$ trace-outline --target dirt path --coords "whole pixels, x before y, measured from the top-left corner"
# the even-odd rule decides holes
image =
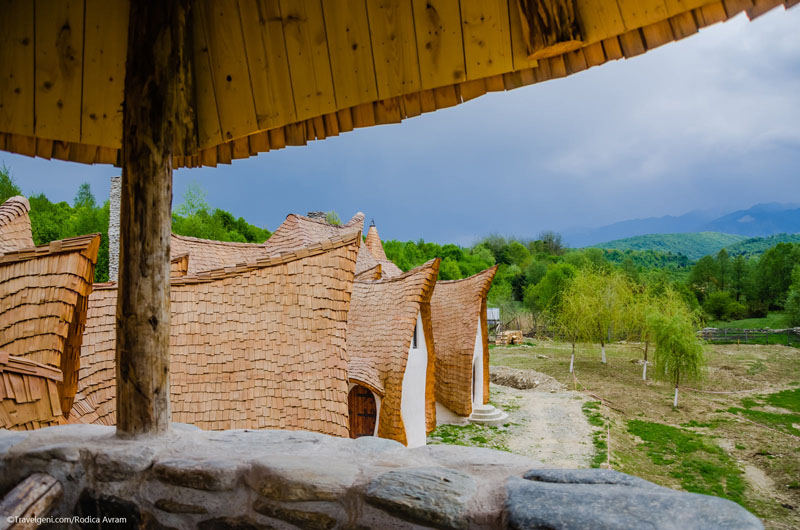
[[[586,399],[581,393],[562,390],[541,391],[537,389],[521,390],[509,387],[491,384],[492,402],[508,412],[511,425],[505,435],[507,446],[512,452],[534,458],[548,467],[561,468],[589,468],[595,451],[592,441],[592,433],[594,429],[588,422],[581,408]]]

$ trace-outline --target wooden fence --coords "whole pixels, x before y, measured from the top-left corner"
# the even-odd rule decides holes
[[[706,328],[698,332],[699,336],[708,342],[719,343],[760,344],[778,344],[795,347],[800,347],[800,328],[780,329],[775,330],[771,329],[746,329],[724,328]]]

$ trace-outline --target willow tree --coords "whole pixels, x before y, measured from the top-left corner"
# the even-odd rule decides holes
[[[635,340],[643,343],[643,361],[642,380],[646,382],[647,376],[649,347],[655,340],[655,334],[652,324],[658,320],[653,320],[654,315],[672,316],[678,314],[682,314],[689,319],[693,327],[697,326],[698,322],[694,313],[690,311],[678,292],[667,286],[659,289],[655,293],[651,288],[633,294],[632,300],[627,306],[624,317],[625,334],[628,340]]]
[[[590,269],[580,269],[564,292],[562,305],[568,302],[575,305],[574,314],[563,324],[576,328],[581,340],[601,344],[601,361],[606,364],[605,344],[612,339],[615,333],[624,328],[626,314],[632,301],[632,292],[629,281],[620,271],[598,271]]]
[[[581,338],[585,336],[585,330],[581,328],[582,322],[581,318],[584,311],[580,300],[576,297],[569,295],[569,286],[555,315],[555,321],[556,327],[562,337],[567,339],[570,343],[572,348],[569,369],[569,373],[573,373],[574,369],[575,350],[576,344]]]
[[[673,385],[675,390],[673,407],[678,407],[678,394],[680,383],[688,381],[696,381],[702,379],[705,371],[705,355],[703,343],[698,339],[692,317],[688,310],[679,311],[672,314],[651,313],[648,319],[648,326],[652,331],[656,347],[654,356],[653,373],[655,379],[665,381]]]
[[[657,311],[656,300],[647,290],[634,294],[632,303],[628,305],[625,317],[625,330],[627,339],[637,341],[643,343],[643,365],[642,380],[646,382],[647,378],[648,352],[650,343],[653,341],[653,333],[648,324],[648,317]]]

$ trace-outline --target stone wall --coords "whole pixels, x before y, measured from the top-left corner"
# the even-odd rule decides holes
[[[109,200],[110,204],[109,229],[108,228],[109,242],[109,280],[116,282],[118,278],[119,264],[120,215],[121,193],[121,176],[111,177],[111,183]]]
[[[61,482],[65,492],[50,516],[83,516],[82,528],[188,528],[233,530],[306,528],[316,530],[350,529],[491,528],[715,528],[760,529],[761,523],[737,504],[717,498],[673,491],[627,475],[606,470],[544,470],[527,458],[487,449],[437,445],[408,449],[394,441],[371,437],[352,440],[299,431],[231,431],[211,432],[176,423],[165,437],[125,440],[117,438],[112,427],[89,425],[68,425],[27,432],[0,431],[0,496],[33,473],[46,472]],[[125,525],[104,525],[84,522],[103,517],[125,517]]]

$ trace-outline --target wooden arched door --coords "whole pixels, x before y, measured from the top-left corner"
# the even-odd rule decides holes
[[[350,437],[355,438],[374,435],[377,418],[377,408],[375,398],[370,390],[360,385],[356,385],[349,391],[348,400],[350,431]]]

